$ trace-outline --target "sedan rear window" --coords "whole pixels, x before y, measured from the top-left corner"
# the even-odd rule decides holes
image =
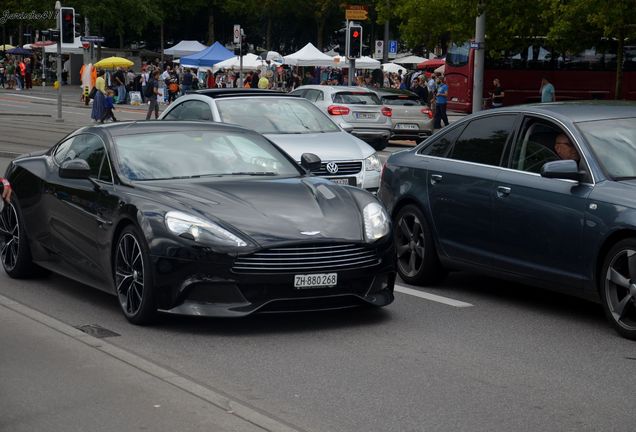
[[[381,105],[381,102],[378,96],[374,93],[359,91],[361,92],[351,91],[344,92],[338,92],[333,95],[333,102],[336,103],[346,104],[369,105]]]
[[[591,147],[596,156],[608,175],[617,180],[636,178],[636,118],[626,118],[624,119],[618,119],[591,121],[577,123],[577,126]]]
[[[386,105],[397,106],[410,106],[423,105],[423,101],[416,96],[404,95],[393,95],[389,96],[382,96],[382,103]]]

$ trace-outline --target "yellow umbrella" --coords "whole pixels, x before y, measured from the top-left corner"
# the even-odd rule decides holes
[[[133,62],[127,59],[120,57],[109,57],[99,61],[93,65],[95,68],[102,69],[113,69],[119,67],[128,67],[133,66]]]
[[[8,44],[3,44],[5,45],[0,45],[0,51],[4,51],[15,48],[15,46]]]

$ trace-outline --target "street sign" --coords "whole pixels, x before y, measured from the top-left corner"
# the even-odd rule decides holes
[[[105,40],[103,36],[81,36],[80,39],[82,42],[86,42],[101,43]]]
[[[233,41],[235,44],[239,44],[241,41],[241,29],[240,25],[236,24],[234,25],[233,34]]]
[[[485,47],[485,43],[472,41],[470,43],[470,48],[473,49],[484,49]]]
[[[368,5],[345,5],[346,13],[346,20],[368,20]]]
[[[365,10],[357,10],[347,9],[346,12],[346,20],[352,20],[363,21],[368,19],[368,12]]]
[[[375,52],[375,58],[381,58],[383,57],[384,45],[384,41],[382,40],[376,40],[375,45],[375,49],[374,54]]]
[[[390,40],[389,43],[388,51],[388,55],[390,58],[394,58],[397,56],[398,46],[398,41],[396,40]]]

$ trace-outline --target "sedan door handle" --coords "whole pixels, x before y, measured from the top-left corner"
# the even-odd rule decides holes
[[[432,174],[431,177],[431,184],[434,185],[442,181],[443,177],[442,175],[436,174]]]
[[[510,193],[512,188],[503,186],[498,186],[497,191],[497,195],[499,198],[503,198],[508,196]]]

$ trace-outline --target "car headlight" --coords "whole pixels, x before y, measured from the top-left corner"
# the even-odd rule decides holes
[[[177,235],[189,234],[196,242],[209,242],[226,245],[241,247],[248,246],[245,241],[213,222],[194,216],[184,213],[175,211],[171,211],[165,214],[166,225],[170,231]]]
[[[363,208],[363,214],[366,242],[372,242],[381,238],[388,234],[389,230],[389,218],[384,208],[379,203],[373,202]]]
[[[374,154],[369,157],[365,159],[365,170],[368,171],[381,171],[381,166],[382,166],[378,157],[377,154]]]

